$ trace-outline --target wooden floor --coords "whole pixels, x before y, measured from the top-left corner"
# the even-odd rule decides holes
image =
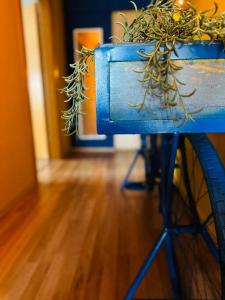
[[[40,185],[38,191],[26,196],[15,210],[0,220],[0,300],[36,300],[122,300],[126,291],[140,266],[154,242],[160,230],[160,218],[157,208],[157,190],[151,193],[141,192],[128,192],[122,193],[118,190],[129,165],[132,155],[127,152],[118,154],[98,155],[48,163],[42,163],[39,167],[39,177]],[[136,299],[171,299],[171,293],[167,278],[167,269],[163,251],[153,266],[138,292]],[[138,179],[143,179],[143,170],[141,160],[132,177]]]

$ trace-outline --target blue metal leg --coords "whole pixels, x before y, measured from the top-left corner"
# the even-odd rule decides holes
[[[172,232],[169,231],[169,233],[166,239],[165,247],[166,247],[167,260],[169,273],[171,284],[173,292],[173,299],[180,300],[181,298],[180,281],[178,273],[174,250],[174,245],[173,241],[174,235],[173,237]]]
[[[171,227],[171,222],[170,218],[171,214],[171,194],[173,182],[173,175],[175,167],[176,156],[178,145],[179,138],[179,134],[167,134],[169,135],[164,135],[162,136],[161,159],[161,167],[162,171],[161,178],[161,189],[160,198],[163,216],[164,224],[166,228]]]
[[[161,163],[162,167],[161,184],[161,193],[160,197],[162,208],[164,228],[160,236],[152,250],[143,265],[135,279],[124,300],[132,300],[136,292],[146,273],[150,267],[161,247],[164,242],[167,254],[171,283],[173,288],[174,299],[180,299],[180,289],[179,280],[174,253],[173,238],[174,231],[173,231],[170,217],[171,217],[170,211],[171,207],[171,192],[173,180],[173,174],[175,166],[176,154],[178,145],[179,135],[175,134],[176,135],[164,135],[162,138],[162,152]]]
[[[141,135],[141,147],[136,153],[129,168],[126,176],[122,184],[120,189],[122,193],[125,189],[132,190],[152,190],[154,186],[156,177],[158,176],[159,170],[159,161],[160,159],[158,154],[157,145],[157,135]],[[130,181],[129,178],[133,170],[139,156],[143,158],[145,174],[145,180],[143,181]]]
[[[173,289],[173,293],[174,299],[181,299],[180,297],[181,293],[180,288],[180,284],[176,261],[174,253],[173,234],[171,218],[171,194],[173,182],[173,175],[175,166],[177,149],[178,145],[179,138],[179,134],[172,135],[164,135],[162,138],[161,161],[162,167],[161,190],[161,204],[163,216],[164,227],[167,228],[169,233],[167,237],[165,246],[166,248],[168,266],[171,283]]]
[[[150,267],[160,249],[167,236],[168,232],[166,229],[164,229],[149,255],[144,263],[135,279],[132,284],[127,294],[124,299],[125,300],[132,300],[136,292],[144,277],[146,273]]]
[[[129,178],[134,167],[139,156],[140,154],[141,156],[141,150],[137,150],[139,151],[136,151],[136,153],[132,162],[129,168],[126,176],[121,186],[121,191],[125,191],[124,190],[126,187],[129,181]]]

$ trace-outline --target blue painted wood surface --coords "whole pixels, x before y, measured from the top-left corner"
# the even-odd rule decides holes
[[[185,104],[190,112],[198,111],[202,109],[199,113],[193,115],[194,121],[188,120],[180,128],[179,125],[183,117],[183,111],[178,107],[171,109],[163,109],[160,105],[160,100],[149,98],[147,108],[141,112],[128,104],[136,104],[141,102],[145,91],[138,79],[142,79],[143,75],[134,71],[143,67],[144,62],[137,52],[140,51],[148,53],[152,51],[154,45],[150,44],[138,44],[104,45],[95,50],[96,74],[97,104],[97,118],[98,132],[110,134],[122,133],[142,133],[140,134],[179,132],[187,133],[194,132],[225,132],[225,53],[222,43],[215,43],[213,44],[196,42],[192,44],[178,45],[179,58],[173,55],[173,59],[179,60],[178,64],[180,64],[185,68],[177,73],[178,78],[188,84],[182,88],[182,93],[188,93],[194,89],[198,90],[195,95],[185,100]]]

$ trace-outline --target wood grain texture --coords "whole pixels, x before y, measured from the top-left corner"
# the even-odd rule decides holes
[[[45,300],[122,300],[125,293],[140,266],[153,244],[161,226],[161,222],[157,207],[157,190],[151,193],[141,192],[130,192],[120,193],[119,188],[133,154],[124,153],[120,154],[112,154],[81,158],[75,160],[55,161],[48,164],[41,164],[39,170],[39,189],[25,198],[20,203],[12,212],[0,220],[0,300],[32,300],[36,299]],[[171,293],[167,277],[167,269],[163,250],[137,293],[137,298],[146,299],[171,299]],[[140,179],[144,177],[141,159],[133,175],[133,179]]]
[[[185,65],[185,68],[181,71],[177,75],[181,81],[187,83],[187,86],[182,87],[182,94],[188,95],[196,89],[197,93],[190,98],[186,98],[185,103],[186,109],[193,115],[194,120],[187,120],[183,124],[184,110],[177,106],[168,109],[162,108],[159,100],[148,97],[145,102],[145,107],[142,112],[136,107],[129,107],[129,103],[133,105],[142,103],[144,96],[144,89],[138,80],[143,77],[134,70],[143,68],[143,60],[137,52],[151,53],[154,47],[154,43],[144,44],[138,44],[132,43],[112,45],[113,44],[106,44],[101,46],[95,50],[96,76],[97,108],[97,124],[98,132],[102,134],[139,134],[172,133],[176,132],[185,133],[199,133],[203,132],[212,133],[225,132],[224,122],[225,114],[225,101],[224,94],[225,66],[224,62],[225,54],[221,43],[210,43],[206,40],[203,44],[198,41],[188,44],[177,44],[178,57],[172,53],[171,58]]]
[[[182,119],[184,115],[183,109],[178,106],[169,109],[163,109],[158,98],[148,95],[145,104],[145,108],[141,112],[139,107],[134,108],[130,106],[139,104],[143,102],[145,91],[145,86],[139,82],[143,79],[144,75],[134,71],[144,69],[145,63],[136,61],[134,62],[116,62],[110,63],[110,119],[114,121],[121,120],[170,120],[174,118]],[[224,118],[225,110],[225,96],[224,92],[225,74],[225,60],[190,60],[177,62],[177,65],[184,67],[177,75],[178,79],[187,85],[180,88],[181,94],[189,94],[195,90],[197,92],[191,97],[185,99],[185,105],[188,111],[192,112],[199,111],[194,117],[196,121],[200,118],[209,118],[215,115],[219,118]]]

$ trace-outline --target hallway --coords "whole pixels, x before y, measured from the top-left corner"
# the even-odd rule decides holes
[[[60,160],[39,164],[39,188],[24,198],[14,210],[0,220],[0,300],[25,300],[36,299],[45,300],[49,299],[60,300],[122,300],[127,289],[157,236],[160,228],[160,217],[157,211],[157,192],[150,193],[142,192],[130,192],[120,193],[119,188],[122,180],[125,175],[133,153],[116,153],[84,155],[77,159]],[[160,253],[159,258],[154,264],[148,277],[144,281],[136,299],[161,299],[169,298],[170,292],[167,282],[167,273],[164,255]],[[142,166],[139,160],[140,167],[135,170],[133,179],[142,179]]]

